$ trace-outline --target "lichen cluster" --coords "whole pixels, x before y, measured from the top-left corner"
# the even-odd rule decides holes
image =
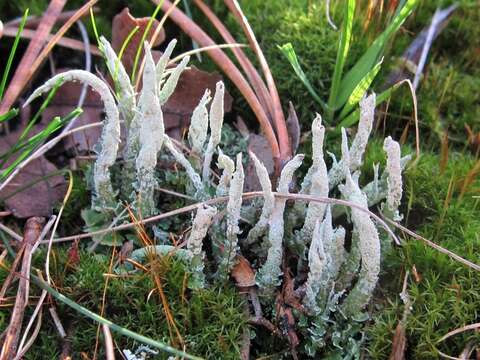
[[[149,46],[145,44],[145,66],[143,74],[143,86],[137,101],[128,75],[107,41],[102,38],[101,43],[116,89],[116,100],[105,83],[93,75],[78,70],[57,75],[34,93],[32,98],[48,90],[60,79],[86,82],[99,92],[105,104],[106,118],[98,156],[93,169],[93,200],[89,213],[118,215],[121,200],[129,201],[132,207],[144,217],[157,214],[159,202],[156,192],[158,185],[158,157],[166,151],[184,169],[189,180],[187,195],[199,201],[211,199],[214,195],[228,197],[228,201],[209,205],[199,204],[186,239],[186,249],[178,249],[177,256],[190,263],[190,288],[196,289],[217,285],[226,279],[236,264],[239,255],[249,256],[256,270],[256,285],[268,304],[273,304],[284,279],[287,264],[297,263],[292,272],[296,275],[295,294],[301,301],[304,314],[299,326],[304,338],[303,351],[314,357],[329,340],[343,356],[349,345],[358,346],[359,321],[366,318],[365,308],[370,301],[380,274],[382,243],[388,243],[387,232],[379,230],[367,209],[380,203],[385,215],[393,219],[401,218],[398,211],[402,195],[402,169],[410,157],[400,158],[400,145],[390,138],[385,139],[384,149],[387,157],[386,169],[380,177],[378,165],[374,167],[374,179],[362,187],[359,183],[360,171],[374,118],[375,94],[368,96],[360,102],[360,120],[357,132],[349,146],[346,130],[342,128],[342,151],[340,161],[331,153],[332,164],[328,170],[324,155],[325,128],[319,114],[312,123],[312,143],[313,163],[301,183],[300,194],[315,197],[321,201],[298,202],[292,206],[287,201],[296,183],[295,172],[302,166],[304,154],[297,154],[283,167],[274,194],[267,170],[255,154],[250,154],[263,192],[263,203],[248,203],[242,198],[245,176],[241,153],[237,154],[235,162],[219,149],[223,120],[224,83],[218,82],[212,99],[207,89],[192,115],[188,138],[191,150],[187,156],[164,131],[162,107],[173,92],[180,75],[187,65],[188,57],[173,69],[167,67],[174,43],[170,44],[158,63],[154,63]],[[130,255],[140,263],[147,253],[175,253],[175,247],[161,244],[137,249]],[[120,139],[120,113],[127,133],[123,153],[123,162],[118,162]],[[217,181],[211,169],[214,156],[222,173]],[[335,205],[329,198],[345,199],[350,206]],[[244,216],[255,219],[251,227],[241,222]],[[115,178],[112,167],[120,167],[122,179]],[[213,251],[207,255],[205,251],[206,246]],[[132,271],[120,268],[116,271]]]

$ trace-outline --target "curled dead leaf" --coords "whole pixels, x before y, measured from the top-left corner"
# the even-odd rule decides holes
[[[131,15],[128,8],[126,8],[114,17],[112,25],[112,48],[118,53],[127,38],[134,28],[138,26],[138,31],[133,35],[122,56],[122,61],[128,73],[131,73],[133,67],[136,54],[139,47],[143,49],[143,44],[141,44],[142,37],[150,20],[150,17],[136,18]],[[160,45],[165,39],[165,33],[163,29],[161,29],[159,35],[152,45],[152,47]],[[156,30],[159,25],[158,21],[154,20],[146,39],[149,40]],[[157,52],[157,56],[159,57],[159,52]],[[143,52],[141,56],[143,57]]]
[[[255,273],[250,264],[248,260],[244,256],[239,255],[236,259],[237,261],[236,265],[232,268],[231,275],[234,279],[237,287],[243,288],[255,286]]]

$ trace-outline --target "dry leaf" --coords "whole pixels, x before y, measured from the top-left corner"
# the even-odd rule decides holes
[[[254,286],[255,284],[255,274],[248,260],[240,255],[236,257],[237,264],[232,268],[231,275],[234,279],[237,286],[242,288]]]
[[[253,152],[257,157],[264,165],[269,173],[270,177],[272,177],[274,173],[274,168],[275,164],[270,146],[268,142],[265,137],[253,133],[249,135],[248,152]],[[245,192],[253,191],[257,191],[262,189],[256,174],[255,165],[252,158],[250,159],[245,171],[246,172],[245,183]]]
[[[133,29],[137,26],[140,27],[132,37],[122,56],[122,61],[128,73],[131,73],[133,68],[134,62],[138,48],[141,47],[142,51],[141,58],[143,58],[143,44],[141,44],[141,40],[150,19],[149,17],[139,18],[134,18],[130,13],[128,8],[125,8],[124,10],[114,17],[112,25],[112,48],[118,53],[127,38]],[[165,31],[162,29],[152,47],[160,45],[165,39]],[[159,24],[158,20],[154,20],[146,39],[149,40],[154,33]],[[158,60],[160,52],[157,52],[157,56],[156,60]]]

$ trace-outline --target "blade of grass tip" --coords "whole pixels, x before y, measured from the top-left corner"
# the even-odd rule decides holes
[[[360,114],[360,110],[356,108],[356,110],[352,112],[348,115],[336,126],[335,131],[336,133],[340,134],[340,130],[342,127],[347,128],[353,126],[359,119]],[[390,98],[393,92],[405,82],[403,81],[392,86],[386,90],[376,96],[376,106],[381,104]]]
[[[351,112],[353,108],[357,105],[366,92],[367,92],[378,73],[381,68],[381,65],[383,61],[383,57],[375,66],[357,85],[348,99],[339,116],[339,119],[342,119]]]
[[[22,132],[18,140],[16,145],[11,148],[6,154],[1,156],[3,160],[0,164],[0,170],[12,155],[21,148],[22,148],[21,143],[29,133],[33,126],[37,123],[38,119],[49,104],[56,93],[61,83],[60,79],[52,89],[31,121],[30,121]]]
[[[343,21],[341,30],[340,39],[332,81],[328,102],[328,118],[331,122],[333,119],[333,114],[335,110],[335,105],[343,72],[344,65],[347,58],[350,46],[353,24],[353,20],[355,12],[355,0],[348,0],[347,6],[345,8]]]
[[[3,122],[5,122],[9,120],[18,115],[19,112],[18,109],[14,108],[15,109],[10,109],[7,113],[0,115],[0,123]]]
[[[99,36],[96,24],[95,16],[94,15],[93,9],[91,6],[90,11],[90,18],[93,31],[98,45],[99,46],[101,45],[100,42]]]
[[[164,13],[157,26],[149,41],[149,44],[151,48],[152,48],[162,29],[164,24],[168,18],[171,12],[176,8],[180,1],[181,0],[175,0],[171,8]],[[143,74],[146,59],[145,56],[144,56],[140,65],[138,73]],[[141,77],[142,76],[138,76],[137,80],[135,83],[135,89],[138,89],[140,85]],[[153,25],[153,18],[151,18],[151,20]],[[141,49],[141,46],[139,46],[139,49]]]
[[[394,33],[396,33],[405,20],[412,12],[418,0],[407,0],[405,4],[398,13],[398,14],[392,21],[380,36],[376,38],[372,44],[362,56],[348,72],[341,81],[338,95],[335,101],[335,108],[337,109],[343,106],[354,89],[364,76],[374,67],[385,47],[386,43]]]
[[[135,83],[136,75],[136,71],[145,40],[148,34],[159,11],[160,11],[164,1],[162,0],[160,1],[159,1],[153,13],[148,22],[140,42],[135,56],[131,79],[132,77],[132,83]]]
[[[121,62],[124,53],[128,45],[131,41],[133,37],[139,29],[139,27],[137,24],[130,32],[123,43],[120,50],[118,54],[118,60],[115,67],[114,74],[114,82],[116,82],[118,73],[119,66]]]
[[[38,134],[34,135],[34,139],[24,152],[5,170],[0,174],[0,180],[2,181],[14,171],[16,167],[39,147],[43,142],[47,138],[54,132],[64,126],[64,125],[80,115],[84,111],[80,109],[76,109],[64,118],[56,117],[48,124],[47,128],[43,130]]]
[[[12,65],[13,59],[15,55],[24,27],[28,17],[29,10],[27,7],[21,21],[13,44],[7,61],[0,86],[0,102],[3,98],[4,92],[9,73]]]
[[[319,104],[325,112],[327,109],[327,105],[325,104],[317,93],[308,79],[301,66],[292,44],[291,43],[287,43],[283,45],[278,47],[290,63],[293,69],[297,76],[302,82],[312,96]]]
[[[70,307],[79,313],[89,318],[94,321],[107,326],[112,330],[120,334],[131,338],[137,341],[156,348],[160,350],[182,358],[194,360],[202,360],[202,358],[195,356],[174,348],[162,342],[151,339],[120,326],[106,319],[82,306],[60,293],[36,276],[32,275],[31,278],[32,282],[34,283],[42,289],[48,292],[59,301]]]
[[[0,180],[2,180],[11,174],[18,165],[29,156],[48,135],[44,135],[52,132],[60,127],[59,125],[61,121],[60,117],[55,117],[51,122],[48,127],[43,131],[48,130],[44,132],[35,135],[35,139],[31,141],[24,151],[2,172],[0,176]]]

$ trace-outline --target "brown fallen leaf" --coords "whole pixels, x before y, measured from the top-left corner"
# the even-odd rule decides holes
[[[249,137],[248,147],[248,151],[254,153],[257,157],[265,166],[271,178],[273,176],[275,164],[272,152],[269,144],[266,138],[260,135],[255,134],[251,133]],[[261,190],[260,183],[256,174],[254,162],[251,158],[245,170],[246,174],[245,181],[245,192]]]
[[[255,273],[251,266],[249,262],[244,256],[238,255],[236,258],[236,265],[232,268],[231,275],[235,281],[237,287],[242,288],[246,288],[250,287],[255,286],[256,282],[255,281]]]
[[[140,46],[143,49],[143,45],[141,42],[142,37],[150,20],[150,17],[136,18],[131,15],[128,8],[123,8],[125,9],[114,17],[112,25],[112,48],[118,53],[122,47],[125,41],[134,28],[138,26],[139,28],[132,37],[123,54],[122,61],[128,73],[132,73],[133,66],[137,51]],[[165,39],[165,31],[162,29],[152,47],[160,45]],[[154,20],[146,39],[149,40],[157,28],[159,24],[158,20]],[[159,56],[160,52],[155,52],[158,54],[154,58]],[[143,56],[143,50],[142,51],[140,60]]]

